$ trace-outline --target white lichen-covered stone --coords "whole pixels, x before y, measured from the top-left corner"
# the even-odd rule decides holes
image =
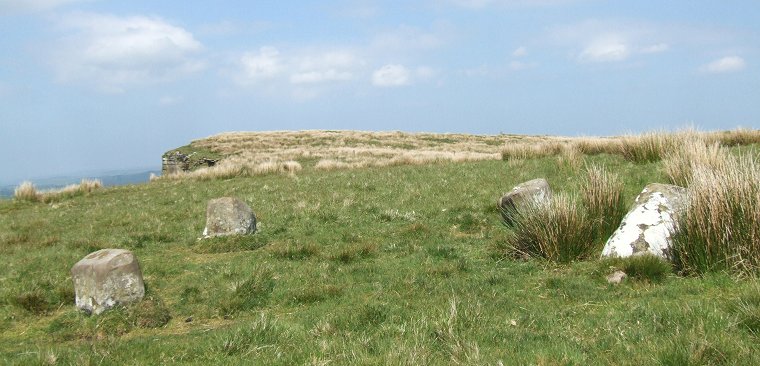
[[[685,205],[686,195],[685,189],[677,186],[662,184],[648,184],[636,199],[636,204],[624,218],[621,224],[608,240],[602,252],[602,257],[627,257],[632,255],[649,253],[666,259],[670,259],[670,249],[672,241],[672,236],[676,230],[676,221],[682,212]]]
[[[255,215],[249,206],[239,199],[231,197],[224,197],[216,199],[209,200],[206,213],[207,221],[203,233],[204,237],[231,235],[240,234],[250,234],[256,231],[256,219]]]
[[[551,198],[552,192],[547,181],[543,178],[539,178],[524,182],[514,187],[510,192],[506,193],[500,198],[499,203],[503,218],[508,223],[512,223],[512,216],[515,211],[519,210],[521,206],[532,203],[540,203],[545,202]]]
[[[621,283],[627,278],[627,274],[622,271],[618,270],[613,273],[607,276],[606,278],[608,283],[611,284],[616,285]]]
[[[75,301],[77,308],[90,313],[99,314],[111,307],[121,304],[127,304],[141,300],[145,292],[142,274],[137,260],[131,251],[120,249],[103,249],[92,253],[83,258],[72,267],[71,272],[75,290]]]

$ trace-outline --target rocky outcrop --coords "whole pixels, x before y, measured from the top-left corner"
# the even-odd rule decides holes
[[[686,203],[686,190],[682,187],[656,183],[647,185],[641,193],[636,198],[635,205],[624,218],[621,224],[606,243],[602,253],[602,257],[627,257],[632,255],[649,253],[670,260],[670,249],[672,242],[672,235],[676,232],[678,216],[682,214]]]
[[[123,305],[139,301],[143,298],[145,292],[142,274],[137,260],[131,251],[120,249],[103,249],[92,253],[83,258],[72,267],[71,272],[75,290],[76,307],[88,313],[99,314],[116,305]]]
[[[499,207],[501,210],[504,221],[509,224],[513,224],[513,214],[522,206],[526,204],[538,202],[543,202],[551,198],[552,193],[548,183],[545,179],[539,178],[522,183],[516,186],[509,192],[503,195],[499,201]]]
[[[162,157],[162,175],[167,175],[191,171],[201,167],[208,167],[216,165],[218,159],[211,158],[200,155],[196,152],[185,154],[179,151],[174,150],[166,153]]]
[[[256,218],[254,213],[249,206],[239,199],[231,197],[223,197],[208,201],[206,216],[207,220],[203,235],[205,237],[241,234],[250,234],[256,232]]]

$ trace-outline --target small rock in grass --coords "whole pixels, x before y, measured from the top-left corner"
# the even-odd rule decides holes
[[[115,305],[124,305],[142,300],[145,292],[142,275],[139,264],[135,256],[130,251],[122,249],[102,249],[88,255],[74,265],[71,270],[72,277],[75,289],[76,307],[88,313],[99,314]]]
[[[254,233],[256,230],[256,217],[251,208],[240,199],[231,197],[224,197],[211,200],[208,203],[206,215],[207,219],[206,226],[203,233],[204,237],[220,236],[242,234],[242,235]]]
[[[607,282],[610,284],[615,284],[615,285],[619,284],[624,280],[628,277],[627,276],[625,272],[618,270],[613,273],[607,276]]]

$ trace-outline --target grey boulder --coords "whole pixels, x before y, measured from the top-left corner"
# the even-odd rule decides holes
[[[499,204],[504,220],[509,224],[513,224],[513,216],[516,211],[528,204],[532,204],[545,202],[551,198],[552,192],[547,181],[543,178],[539,178],[524,182],[516,186],[509,192],[504,194],[499,200]]]
[[[606,279],[609,284],[617,285],[621,283],[627,278],[627,274],[622,271],[618,270],[613,273],[607,276]]]
[[[623,219],[620,225],[606,243],[602,253],[602,257],[629,257],[629,256],[649,253],[665,259],[670,259],[670,249],[672,245],[672,236],[676,233],[678,217],[683,213],[686,203],[686,190],[681,187],[665,184],[654,183],[647,185],[637,197],[634,206]]]
[[[143,298],[145,292],[142,274],[138,261],[131,251],[120,249],[102,249],[88,255],[75,264],[71,269],[71,273],[75,289],[76,307],[88,313],[99,314],[115,305],[124,305],[139,301]]]
[[[206,216],[206,225],[202,235],[206,237],[220,236],[242,234],[250,234],[256,232],[256,218],[251,208],[240,199],[231,197],[223,197],[208,201]]]

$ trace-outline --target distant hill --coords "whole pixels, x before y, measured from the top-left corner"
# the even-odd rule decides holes
[[[145,169],[136,169],[109,171],[93,172],[89,174],[53,177],[50,177],[31,180],[37,188],[43,190],[60,188],[70,184],[79,183],[83,178],[101,180],[104,186],[114,186],[144,183],[149,181],[150,174],[160,174],[160,169],[143,168]],[[10,197],[13,195],[15,188],[18,184],[9,184],[0,186],[0,197]]]

